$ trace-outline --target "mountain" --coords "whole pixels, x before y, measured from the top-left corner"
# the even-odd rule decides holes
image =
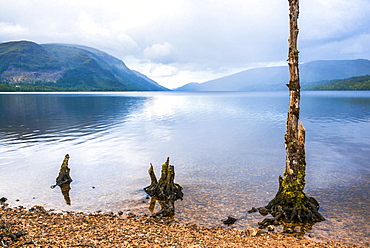
[[[61,44],[39,44],[28,41],[14,41],[0,44],[0,81],[2,84],[2,89],[11,89],[19,91],[37,91],[41,90],[54,91],[61,91],[65,90],[70,91],[159,91],[168,90],[140,73],[131,70],[120,60],[106,53],[96,49],[79,45]]]
[[[154,85],[161,87],[164,87],[158,84],[158,83],[153,80],[149,78],[145,75],[135,70],[132,70],[132,72],[133,72],[138,76],[144,79],[148,82]]]
[[[307,90],[370,90],[370,75],[367,75],[363,76],[353,77],[346,79],[338,80],[334,80],[313,86],[307,88]]]
[[[286,85],[289,80],[289,73],[288,66],[278,66],[274,67],[255,68],[247,70],[224,77],[202,83],[191,83],[175,89],[178,91],[260,91],[283,90],[287,89]],[[370,60],[359,59],[357,60],[344,60],[322,61],[316,61],[305,63],[300,65],[300,78],[302,88],[310,87],[330,80],[339,79],[344,79],[356,76],[370,75]]]

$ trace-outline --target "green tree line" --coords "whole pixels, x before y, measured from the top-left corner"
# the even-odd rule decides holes
[[[337,80],[330,81],[324,84],[322,84],[310,87],[306,90],[370,90],[370,75],[364,75],[366,76],[362,76],[352,77],[347,79]]]

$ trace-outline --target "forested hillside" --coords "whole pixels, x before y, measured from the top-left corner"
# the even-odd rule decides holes
[[[59,44],[44,44],[40,45],[33,42],[25,41],[14,41],[0,44],[0,89],[2,91],[134,91],[169,90],[137,72],[132,71],[120,60],[108,54],[93,48],[75,45]]]
[[[347,79],[339,80],[334,80],[327,82],[326,83],[317,85],[307,88],[307,90],[370,90],[370,75],[366,75],[364,76],[352,77]]]

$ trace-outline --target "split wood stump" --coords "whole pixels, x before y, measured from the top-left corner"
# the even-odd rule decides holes
[[[175,175],[174,166],[169,164],[169,157],[166,161],[162,166],[161,173],[162,174],[158,182],[154,171],[152,163],[148,171],[151,179],[151,184],[143,189],[151,198],[149,210],[153,213],[156,201],[158,201],[161,207],[161,210],[151,215],[154,217],[158,216],[167,217],[173,217],[174,215],[175,208],[174,204],[176,200],[182,200],[183,196],[182,187],[178,184],[174,183],[174,179]]]

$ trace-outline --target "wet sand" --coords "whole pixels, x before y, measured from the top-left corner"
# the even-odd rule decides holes
[[[92,214],[71,212],[55,212],[51,210],[46,210],[41,206],[35,206],[29,209],[18,207],[11,208],[4,204],[0,207],[0,247],[194,247],[322,247],[360,247],[358,246],[350,246],[327,240],[315,240],[315,236],[310,238],[260,230],[251,227],[244,230],[239,230],[220,227],[206,227],[171,219],[162,219],[152,218],[146,215],[136,215],[132,213],[96,213]]]

